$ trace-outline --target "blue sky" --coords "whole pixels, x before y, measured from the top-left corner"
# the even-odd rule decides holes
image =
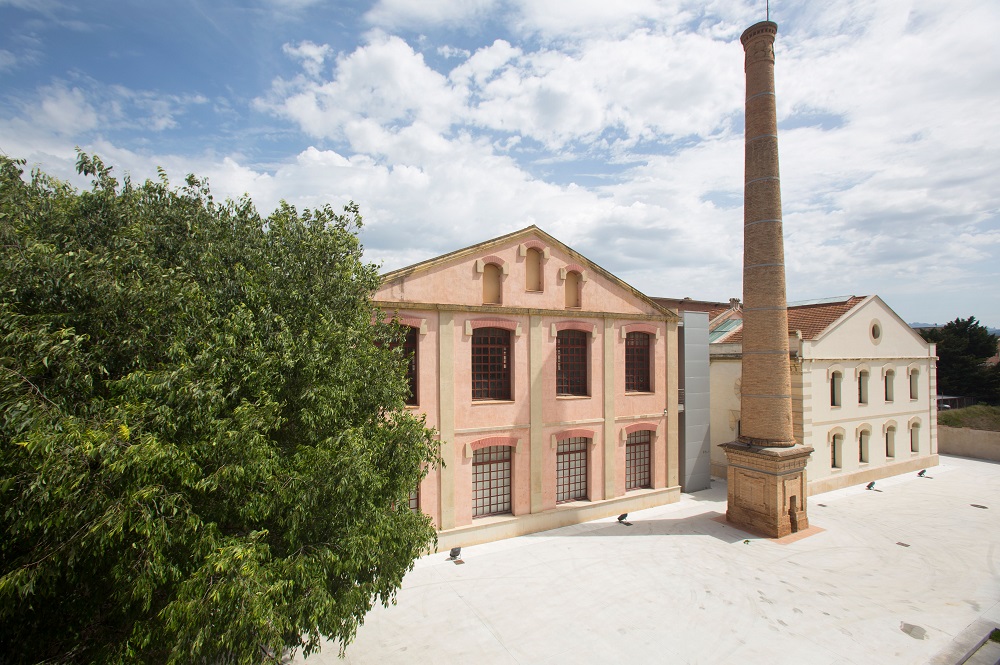
[[[358,201],[367,222],[362,233],[367,257],[390,270],[526,226],[538,225],[648,294],[725,301],[742,293],[742,30],[763,17],[763,2],[728,0],[382,0],[371,2],[292,0],[134,1],[0,0],[0,150],[84,187],[73,171],[76,145],[139,179],[155,176],[159,165],[179,184],[188,172],[206,176],[218,197],[249,195],[266,214],[283,198],[301,208]],[[771,3],[771,18],[779,24],[776,73],[789,300],[877,293],[907,321],[940,322],[974,315],[990,326],[1000,326],[1000,11],[994,0],[778,1]]]

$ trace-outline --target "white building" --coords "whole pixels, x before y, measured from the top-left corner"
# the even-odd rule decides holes
[[[806,469],[810,495],[937,465],[936,370],[935,346],[922,339],[877,296],[859,297],[852,296],[789,304],[788,310],[795,436],[798,441],[815,449]],[[714,317],[710,324],[711,445],[712,475],[725,477],[726,457],[717,445],[734,440],[739,433],[742,342],[742,314],[737,304]]]

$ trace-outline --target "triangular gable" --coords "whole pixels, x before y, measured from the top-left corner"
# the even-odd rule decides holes
[[[851,308],[832,322],[819,334],[812,339],[817,343],[834,334],[851,319],[859,314],[873,303],[877,303],[903,333],[921,345],[926,347],[928,343],[886,303],[878,295],[871,295],[858,300]]]
[[[495,264],[504,271],[504,298],[501,307],[547,309],[564,309],[561,299],[567,272],[578,272],[584,281],[582,310],[656,316],[674,320],[679,318],[675,312],[664,307],[608,271],[537,227],[533,225],[523,229],[405,267],[385,273],[374,299],[383,302],[403,302],[468,306],[483,305],[476,276],[482,273],[486,264]],[[526,255],[528,247],[546,251],[543,263],[543,292],[525,292],[524,275]]]

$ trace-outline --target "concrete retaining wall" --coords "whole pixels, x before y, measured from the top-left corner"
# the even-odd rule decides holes
[[[1000,432],[948,427],[938,424],[938,449],[939,453],[1000,462]]]

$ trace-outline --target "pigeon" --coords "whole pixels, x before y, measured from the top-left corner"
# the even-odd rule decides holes
[[[617,519],[619,523],[624,525],[627,526],[631,526],[632,524],[633,523],[627,521],[627,519],[628,513],[624,513],[620,515],[619,515]]]
[[[866,486],[867,491],[868,490],[873,490],[875,487],[875,482],[873,481]]]
[[[925,477],[926,471],[926,469],[925,469],[918,472],[918,477]]]
[[[455,547],[450,550],[449,560],[455,560],[460,558],[461,554],[461,547]]]

